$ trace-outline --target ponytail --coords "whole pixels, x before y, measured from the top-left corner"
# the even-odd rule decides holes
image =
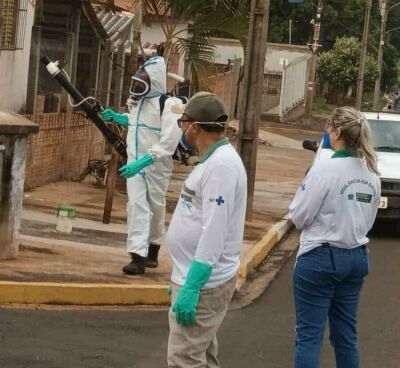
[[[369,170],[379,175],[377,164],[377,156],[375,151],[371,143],[372,139],[370,130],[369,123],[365,120],[361,125],[359,142],[360,144],[358,149],[364,159]]]
[[[377,156],[372,144],[372,138],[369,123],[362,113],[352,107],[338,107],[333,111],[330,124],[335,129],[340,128],[347,149],[358,157],[363,158],[364,159],[369,170],[379,175],[379,172],[377,166]]]

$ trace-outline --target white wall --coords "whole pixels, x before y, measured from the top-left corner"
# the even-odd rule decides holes
[[[283,59],[286,59],[286,64],[304,55],[310,55],[308,50],[301,51],[301,47],[291,46],[290,45],[268,44],[266,52],[265,71],[283,71]],[[214,38],[213,42],[216,47],[215,62],[219,64],[227,64],[229,59],[234,60],[232,59],[242,58],[242,66],[244,61],[243,50],[240,41]]]
[[[237,59],[242,59],[242,66],[244,62],[244,56],[243,49],[238,41],[235,45],[224,45],[215,43],[216,48],[215,51],[215,62],[218,64],[226,64],[228,63],[228,59],[232,60]]]
[[[287,65],[294,60],[306,55],[303,53],[292,51],[274,50],[270,49],[267,50],[265,66],[265,70],[272,71],[283,71],[283,65],[284,67],[283,61]]]
[[[146,26],[142,28],[141,42],[143,44],[147,42],[154,43],[159,43],[165,41],[165,36],[160,23],[156,23],[154,22],[151,26],[147,27]],[[179,24],[177,28],[176,32],[183,31],[183,32],[179,34],[179,38],[184,38],[188,37],[187,28],[187,24]],[[184,72],[184,60],[182,56],[179,65],[179,69],[178,73],[183,76]]]
[[[25,107],[27,87],[28,80],[29,62],[31,38],[31,33],[34,17],[34,6],[32,2],[28,2],[28,6],[24,42],[24,50],[14,50],[16,51],[1,50],[0,55],[0,108],[16,112],[21,112]]]

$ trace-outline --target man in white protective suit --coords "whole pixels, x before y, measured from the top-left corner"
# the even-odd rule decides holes
[[[158,56],[147,60],[132,78],[132,84],[130,89],[131,97],[137,101],[137,105],[131,108],[130,114],[119,114],[110,109],[106,109],[102,113],[103,119],[107,121],[112,120],[117,124],[128,129],[127,141],[128,153],[128,163],[119,170],[121,175],[127,178],[128,203],[127,207],[128,215],[127,223],[128,227],[127,249],[131,256],[131,262],[121,269],[124,273],[134,275],[144,274],[145,267],[154,268],[158,267],[158,255],[164,231],[166,199],[165,198],[173,166],[172,156],[175,151],[181,137],[182,133],[177,124],[178,115],[171,112],[171,106],[182,103],[180,99],[172,97],[165,100],[165,104],[161,112],[160,97],[166,93],[166,66],[164,58]]]

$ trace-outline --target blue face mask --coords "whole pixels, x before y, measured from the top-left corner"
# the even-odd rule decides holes
[[[330,135],[326,130],[323,135],[322,144],[322,148],[325,149],[332,149],[332,147],[330,143]]]
[[[196,153],[195,149],[191,146],[187,140],[186,135],[187,134],[183,133],[182,134],[180,141],[181,144],[187,153],[191,156],[195,156],[196,154]],[[190,128],[187,130],[188,131]]]

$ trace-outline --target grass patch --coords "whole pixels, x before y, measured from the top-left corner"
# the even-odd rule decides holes
[[[317,96],[314,100],[313,107],[313,115],[322,116],[320,117],[328,118],[330,117],[332,112],[337,106],[332,104],[328,104],[326,101],[325,97],[321,96]]]
[[[329,118],[333,110],[339,106],[332,104],[327,104],[325,97],[321,96],[317,96],[314,100],[313,109],[313,115],[318,116]],[[362,104],[361,111],[372,111],[373,101],[373,92],[367,91],[369,92],[364,92]],[[388,102],[386,98],[382,96],[379,102],[378,111],[382,111],[387,106]]]
[[[369,92],[364,92],[363,96],[362,105],[362,111],[373,111],[372,107],[373,105],[373,94],[375,94],[371,91],[367,91]],[[378,111],[382,111],[387,105],[388,104],[388,100],[382,96],[381,98],[380,96],[378,107]]]

